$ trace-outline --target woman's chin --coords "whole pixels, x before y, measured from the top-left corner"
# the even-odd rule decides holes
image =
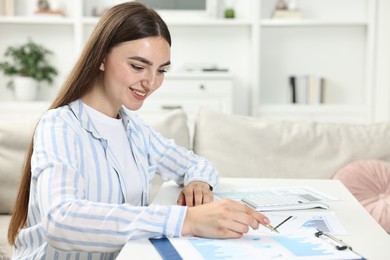
[[[127,109],[132,111],[136,111],[138,110],[142,107],[143,103],[144,102],[137,104],[126,104],[126,103],[122,105]]]

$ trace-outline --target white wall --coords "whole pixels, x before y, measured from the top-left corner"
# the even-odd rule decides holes
[[[376,68],[375,79],[376,91],[374,95],[375,112],[374,117],[375,121],[390,121],[390,27],[389,29],[390,21],[390,1],[386,0],[379,0],[378,9],[379,16],[377,22],[378,23],[377,38],[378,39],[376,48],[377,52],[377,58],[375,64]]]
[[[173,38],[172,55],[172,71],[179,70],[186,64],[197,63],[209,63],[228,68],[232,72],[235,81],[234,112],[240,114],[251,114],[251,96],[255,96],[254,90],[259,82],[255,82],[253,75],[258,72],[258,68],[253,68],[253,60],[257,58],[256,49],[251,45],[258,44],[253,40],[254,30],[259,27],[248,25],[259,16],[254,12],[259,11],[250,4],[260,0],[235,1],[237,18],[250,21],[246,23],[220,26],[207,24],[203,26],[199,24],[185,25],[178,23],[169,23]],[[33,24],[14,22],[3,22],[0,16],[0,53],[2,54],[7,46],[21,43],[29,35],[37,38],[49,48],[56,51],[53,61],[59,66],[60,74],[56,81],[56,87],[43,87],[40,92],[39,100],[51,99],[56,93],[73,64],[77,52],[82,44],[76,44],[84,41],[92,28],[92,23],[74,26],[70,24]],[[372,118],[376,121],[390,120],[390,31],[387,27],[390,23],[390,1],[386,0],[378,0],[377,11],[378,11],[376,35],[377,39],[374,64],[374,84],[375,88],[372,94],[373,113]],[[0,101],[6,101],[13,100],[13,93],[4,86],[7,80],[0,72]],[[121,0],[114,1],[104,0],[95,1],[89,0],[84,3],[84,10],[89,9],[99,1],[103,3],[120,2]],[[262,9],[266,16],[270,14],[276,0],[263,0],[270,7]],[[69,17],[77,17],[78,10],[67,10]],[[80,30],[80,26],[86,30],[78,40],[75,31]],[[353,4],[354,0],[343,0],[346,11],[348,6]],[[21,3],[29,0],[16,0],[19,13],[25,9],[19,7]],[[68,6],[75,7],[78,0],[67,0]],[[352,103],[358,103],[361,95],[348,99]],[[362,57],[358,57],[360,62],[356,62],[356,66],[364,66]],[[351,36],[358,38],[362,34],[359,30]],[[326,0],[316,0],[326,6]],[[277,98],[282,98],[286,95],[279,93]],[[334,96],[335,103],[339,102],[338,96]],[[283,35],[275,35],[271,37],[280,37],[283,41]],[[348,85],[357,86],[361,85],[348,83]],[[84,15],[89,15],[88,11],[84,11]],[[26,8],[31,9],[30,3]],[[337,50],[337,45],[332,47]],[[79,23],[78,18],[74,22]],[[354,49],[363,48],[359,46]],[[268,56],[273,56],[270,52]],[[310,4],[310,0],[306,0]],[[313,12],[317,9],[313,8]]]

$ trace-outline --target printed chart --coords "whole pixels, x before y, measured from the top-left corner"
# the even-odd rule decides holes
[[[337,217],[334,211],[328,211],[330,210],[322,211],[301,211],[294,211],[272,212],[264,213],[270,220],[272,226],[277,227],[277,230],[282,233],[290,233],[307,229],[311,229],[318,230],[336,235],[346,235],[347,233],[344,227]],[[261,227],[260,230],[265,231],[269,231],[265,227]],[[287,219],[289,221],[283,221]]]
[[[191,237],[186,239],[171,238],[170,241],[179,253],[185,259],[308,259],[312,260],[317,259],[359,259],[360,257],[353,252],[348,250],[337,250],[332,244],[325,240],[314,236],[314,232],[308,230],[299,234],[279,235],[260,235],[255,232],[251,232],[240,239],[208,239]]]

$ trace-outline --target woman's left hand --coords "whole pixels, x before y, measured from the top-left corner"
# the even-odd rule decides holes
[[[213,201],[213,193],[210,188],[209,184],[201,181],[192,181],[183,188],[178,198],[177,203],[178,205],[185,206],[185,205],[190,207],[204,204],[209,203]]]

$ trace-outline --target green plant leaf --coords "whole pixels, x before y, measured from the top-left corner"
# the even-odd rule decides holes
[[[41,45],[36,43],[29,39],[28,42],[17,47],[9,46],[6,50],[4,56],[9,59],[1,62],[0,63],[0,69],[5,75],[10,77],[15,76],[19,76],[30,77],[34,78],[37,82],[46,82],[50,85],[52,84],[56,75],[58,75],[58,72],[56,68],[48,62],[47,57],[53,54],[52,52]],[[11,81],[6,85],[11,86]]]

